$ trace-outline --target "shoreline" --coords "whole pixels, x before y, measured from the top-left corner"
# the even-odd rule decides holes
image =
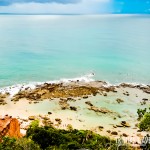
[[[118,85],[113,86],[109,85],[105,82],[101,81],[88,81],[90,82],[76,80],[78,81],[74,81],[55,83],[44,83],[31,88],[25,86],[20,89],[19,92],[13,95],[10,93],[0,94],[1,100],[3,99],[6,104],[0,106],[0,112],[3,116],[7,114],[12,116],[18,118],[21,124],[21,130],[24,135],[27,128],[32,120],[39,119],[42,126],[44,118],[46,119],[46,122],[50,123],[58,128],[66,129],[68,124],[72,124],[73,128],[80,129],[86,129],[91,130],[99,134],[111,137],[112,138],[117,138],[121,136],[124,138],[129,138],[140,139],[148,133],[146,132],[140,132],[136,125],[138,123],[137,118],[137,108],[143,108],[148,107],[150,103],[150,85],[136,85],[125,83]],[[126,121],[126,125],[121,125],[122,121]],[[62,122],[59,124],[58,122]]]
[[[97,80],[93,79],[94,74],[92,73],[81,77],[66,79],[68,78],[64,78],[59,80],[46,81],[38,82],[32,82],[19,84],[9,85],[11,86],[0,87],[0,93],[10,93],[11,96],[12,94],[12,96],[18,93],[19,91],[24,90],[27,88],[35,89],[36,87],[41,86],[44,84],[61,84],[75,82],[85,83],[89,83],[90,85],[90,82],[99,82],[103,83],[103,86],[106,87],[118,87],[122,86],[127,87],[131,87],[135,88],[137,87],[139,88],[150,87],[150,84],[141,83],[135,82],[131,83],[133,82],[121,82],[113,84],[107,81]]]

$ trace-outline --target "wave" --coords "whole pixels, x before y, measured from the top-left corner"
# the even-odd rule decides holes
[[[149,86],[150,88],[150,85],[148,84],[137,83],[125,82],[114,84],[109,83],[111,82],[105,81],[107,82],[103,81],[97,80],[94,79],[95,73],[92,72],[92,73],[87,74],[79,77],[73,78],[63,78],[59,80],[48,81],[42,82],[33,82],[21,84],[17,84],[15,85],[2,88],[0,88],[0,93],[9,93],[11,97],[18,93],[18,92],[26,89],[27,88],[34,89],[38,86],[45,84],[43,83],[54,84],[64,83],[77,82],[84,82],[86,83],[95,81],[95,82],[99,81],[104,83],[103,86],[106,87],[114,86],[118,86],[122,84],[130,85],[134,86],[147,87]]]
[[[11,96],[12,96],[18,93],[19,91],[24,90],[27,88],[34,89],[39,85],[41,85],[45,83],[49,83],[50,84],[55,83],[53,84],[63,83],[76,82],[74,81],[83,82],[88,82],[95,81],[93,77],[94,77],[95,73],[90,73],[85,75],[84,75],[80,77],[72,78],[62,78],[59,80],[48,81],[42,82],[32,82],[28,83],[18,84],[12,86],[8,86],[6,87],[0,88],[0,93],[9,93],[10,95]]]

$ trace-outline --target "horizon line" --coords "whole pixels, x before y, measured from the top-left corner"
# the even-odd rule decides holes
[[[60,14],[58,13],[11,13],[3,12],[5,13],[0,13],[0,15],[150,15],[150,13],[88,13],[90,14],[86,13],[88,14],[83,14],[81,13],[82,14],[78,13],[80,14],[76,13],[69,13],[71,14],[67,13],[63,13],[65,14],[61,13]]]

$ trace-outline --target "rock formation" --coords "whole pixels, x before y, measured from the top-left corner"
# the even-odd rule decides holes
[[[12,101],[19,101],[19,100],[24,98],[31,101],[40,101],[45,99],[49,99],[60,98],[70,100],[74,100],[74,98],[79,97],[86,98],[84,99],[88,98],[89,95],[97,95],[97,93],[100,93],[104,91],[113,91],[114,89],[114,87],[107,88],[102,86],[100,87],[92,86],[86,83],[83,83],[86,85],[79,84],[78,82],[79,85],[74,84],[70,84],[66,85],[62,83],[58,84],[51,84],[45,83],[45,84],[38,86],[34,89],[26,89],[19,92],[12,98]]]
[[[92,111],[103,113],[103,114],[110,113],[114,113],[112,111],[107,109],[108,108],[99,108],[95,106],[91,106],[91,107],[87,109],[92,110],[94,110]]]
[[[8,103],[5,102],[5,100],[8,96],[9,94],[8,93],[4,94],[0,93],[0,105],[4,105]]]
[[[123,102],[125,101],[119,98],[116,99],[116,100],[119,104]]]
[[[20,129],[20,125],[19,121],[15,118],[13,118],[10,116],[6,115],[4,118],[0,118],[0,139],[1,141],[2,137],[7,136],[17,138],[21,137]]]

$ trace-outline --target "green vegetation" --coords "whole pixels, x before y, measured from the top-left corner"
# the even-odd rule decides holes
[[[146,112],[148,113],[145,113],[139,124],[139,126],[140,130],[145,131],[150,131],[150,112]]]
[[[138,116],[138,120],[139,120],[143,117],[147,110],[146,108],[144,109],[138,109],[137,112]]]
[[[85,130],[78,130],[74,129],[69,124],[68,129],[69,130],[57,129],[51,126],[40,127],[38,126],[39,122],[37,121],[33,121],[35,122],[32,122],[27,132],[26,136],[20,139],[16,139],[12,138],[4,137],[1,143],[0,144],[0,150],[34,150],[32,149],[41,150],[75,150],[79,149],[98,150],[104,150],[108,149],[111,150],[115,150],[117,149],[117,145],[115,140],[111,140],[110,138],[91,132],[93,131]],[[129,150],[128,146],[123,146],[125,147],[120,147],[119,150],[123,150],[125,149]]]
[[[150,131],[150,107],[148,110],[145,108],[143,109],[139,109],[137,110],[138,116],[138,120],[140,121],[138,126],[141,131]]]
[[[0,143],[0,150],[11,150],[15,148],[15,145],[16,139],[7,137],[4,137],[2,143]]]
[[[39,120],[35,120],[31,122],[30,127],[31,128],[35,128],[39,126]]]
[[[90,131],[86,130],[75,130],[77,129],[71,130],[64,130],[56,129],[52,127],[48,127],[47,126],[43,127],[29,128],[27,132],[26,137],[31,139],[39,145],[40,145],[41,149],[61,149],[63,150],[72,149],[70,150],[83,148],[92,149],[105,149],[109,148],[113,150],[114,149],[116,148],[115,143],[115,141],[109,139],[109,138],[101,136]]]
[[[16,139],[7,137],[4,137],[2,141],[2,143],[0,143],[0,150],[32,150],[36,149],[37,150],[41,150],[38,144],[35,144],[34,141],[31,140],[27,138]]]

